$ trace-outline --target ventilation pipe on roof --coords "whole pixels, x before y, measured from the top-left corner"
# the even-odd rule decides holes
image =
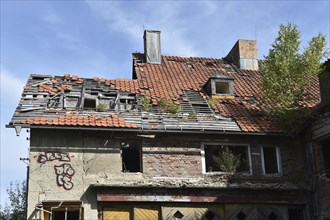
[[[160,31],[154,30],[145,30],[144,33],[144,51],[145,59],[147,63],[151,63],[160,64],[161,62],[161,52],[160,35]]]
[[[231,50],[225,58],[227,61],[232,62],[239,66],[241,69],[248,70],[257,70],[259,69],[258,64],[258,59],[256,41],[252,40],[238,40]]]

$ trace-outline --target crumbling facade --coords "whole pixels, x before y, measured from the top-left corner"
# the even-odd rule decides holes
[[[285,220],[310,219],[313,214],[313,195],[310,191],[307,157],[306,151],[299,136],[295,136],[263,110],[260,104],[260,90],[258,86],[262,75],[258,69],[256,42],[239,40],[226,58],[220,59],[193,57],[189,58],[160,55],[160,31],[145,31],[145,53],[133,53],[133,69],[132,80],[112,80],[101,78],[81,78],[67,74],[63,76],[31,75],[25,87],[19,104],[9,126],[15,128],[18,135],[21,128],[30,128],[30,161],[28,179],[28,219],[51,219],[56,220],[71,219],[124,219],[204,219],[208,220],[223,219],[281,219]],[[313,79],[312,94],[319,98],[318,81]],[[308,104],[313,107],[317,104],[317,100]]]

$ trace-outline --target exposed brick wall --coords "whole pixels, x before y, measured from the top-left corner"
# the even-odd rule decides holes
[[[153,177],[190,177],[203,174],[202,173],[201,156],[200,145],[196,144],[188,143],[171,143],[169,140],[164,142],[160,143],[151,142],[143,144],[143,171],[145,175]]]

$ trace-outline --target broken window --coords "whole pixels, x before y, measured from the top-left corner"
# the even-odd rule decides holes
[[[72,201],[74,202],[44,202],[43,205],[43,219],[48,220],[81,220],[83,215],[83,207],[81,206],[81,202],[76,202]]]
[[[263,147],[261,148],[262,162],[263,170],[264,174],[279,174],[281,173],[280,158],[279,148],[277,147]]]
[[[79,210],[64,210],[60,211],[53,211],[52,214],[52,220],[78,220],[80,219],[80,215]]]
[[[249,151],[250,151],[248,146],[238,145],[204,145],[205,163],[205,172],[220,172],[233,173],[237,172],[244,173],[250,173],[250,155]]]
[[[96,99],[89,99],[85,98],[84,100],[84,104],[83,108],[86,109],[95,109],[96,107]]]
[[[142,168],[141,162],[142,164],[141,145],[137,142],[123,142],[122,145],[121,153],[122,159],[122,168],[123,172],[142,172]]]

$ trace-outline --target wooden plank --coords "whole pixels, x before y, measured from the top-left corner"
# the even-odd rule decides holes
[[[103,207],[103,220],[130,220],[130,207],[126,206],[117,206],[113,207]]]
[[[135,206],[134,209],[134,220],[158,220],[159,218],[159,207],[157,206]]]

